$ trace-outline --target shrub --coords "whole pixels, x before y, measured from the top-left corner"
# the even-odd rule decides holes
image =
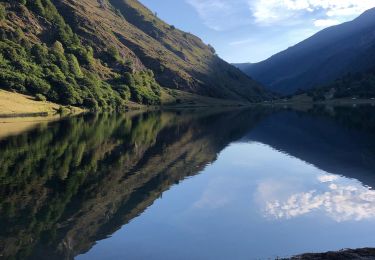
[[[93,98],[91,97],[92,98],[88,98],[84,99],[83,104],[85,107],[91,110],[98,110],[99,108],[98,102]]]
[[[118,92],[123,99],[127,101],[128,100],[130,100],[131,96],[131,92],[129,87],[127,86],[129,85],[121,84],[120,85],[114,86],[116,91]]]
[[[118,49],[112,46],[108,48],[107,53],[110,58],[114,61],[120,62],[122,60],[119,53]]]
[[[49,83],[42,79],[32,75],[31,75],[26,78],[25,83],[26,86],[31,93],[46,94],[48,93],[51,87]]]
[[[69,105],[76,105],[80,103],[78,94],[73,87],[73,86],[68,83],[64,81],[62,82],[60,82],[59,91],[58,89],[59,95],[59,100],[62,104]]]
[[[125,72],[124,78],[125,84],[129,86],[131,88],[135,88],[136,86],[136,84],[132,74],[128,72],[126,74]]]
[[[63,46],[61,42],[57,41],[56,40],[52,47],[52,50],[56,52],[57,53],[61,53],[62,55],[65,51]]]
[[[4,6],[2,6],[4,5],[0,3],[0,20],[4,20],[6,16],[6,11]]]
[[[38,101],[42,101],[45,102],[47,99],[44,95],[40,94],[36,94],[35,98],[36,97],[35,99]]]
[[[2,66],[6,67],[8,64],[7,60],[5,59],[1,53],[0,54],[0,66]]]
[[[41,65],[45,65],[49,63],[49,56],[48,49],[46,46],[38,44],[35,44],[31,49],[31,53],[34,57],[36,62],[40,64]]]
[[[79,78],[81,78],[83,75],[81,70],[80,65],[75,55],[73,54],[68,54],[67,57],[68,62],[70,70],[71,73],[75,76]]]
[[[26,75],[25,75],[21,73],[5,69],[1,69],[3,70],[0,70],[0,86],[7,89],[14,90],[18,90],[25,93],[26,89],[24,86]]]
[[[36,0],[32,1],[28,1],[27,4],[28,7],[35,12],[40,15],[43,16],[45,11],[42,3],[41,0]]]

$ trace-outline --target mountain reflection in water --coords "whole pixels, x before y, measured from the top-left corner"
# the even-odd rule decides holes
[[[352,221],[375,220],[375,192],[367,186],[375,185],[375,119],[372,115],[375,109],[371,107],[341,108],[317,108],[307,112],[279,111],[269,108],[255,108],[248,110],[218,111],[203,110],[193,111],[135,113],[124,115],[84,115],[42,125],[21,134],[0,140],[0,257],[22,259],[70,259],[87,252],[95,254],[96,243],[116,233],[132,220],[137,219],[148,208],[165,193],[185,179],[217,168],[217,176],[211,175],[217,185],[214,195],[207,193],[193,204],[194,209],[216,210],[231,207],[240,212],[245,203],[235,202],[230,180],[236,181],[235,171],[239,174],[245,173],[234,187],[253,195],[253,216],[258,216],[257,221],[285,221],[312,214],[325,215],[337,223]],[[248,259],[253,257],[250,250],[248,256],[240,255],[234,259]],[[133,251],[128,253],[130,259],[138,258]],[[153,259],[162,259],[162,255],[155,254]],[[174,203],[184,203],[185,196]],[[369,224],[369,230],[374,232],[375,226]],[[194,192],[199,193],[199,185],[194,187]],[[302,179],[298,170],[302,170],[305,174]],[[208,256],[206,252],[201,255],[203,259]],[[173,247],[173,242],[164,241]],[[224,220],[222,215],[216,221]],[[263,256],[260,252],[256,257]]]

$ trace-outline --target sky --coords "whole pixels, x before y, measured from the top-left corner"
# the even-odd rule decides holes
[[[230,63],[259,62],[309,37],[324,28],[352,20],[368,9],[375,7],[375,0],[139,0],[157,14],[160,18],[184,31],[190,32],[200,37],[206,43],[214,46],[219,56]]]

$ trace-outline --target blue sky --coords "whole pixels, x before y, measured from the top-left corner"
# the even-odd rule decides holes
[[[366,10],[375,7],[375,0],[141,0],[142,3],[157,13],[159,17],[181,29],[192,33],[214,46],[220,56],[228,62],[257,62],[265,59],[272,55],[293,45],[326,27],[352,20]]]

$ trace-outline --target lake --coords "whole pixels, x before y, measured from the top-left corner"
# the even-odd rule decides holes
[[[299,111],[290,109],[262,108],[212,110],[208,109],[156,112],[131,112],[127,114],[88,114],[37,125],[18,134],[2,136],[0,140],[0,258],[9,259],[171,259],[272,259],[310,252],[336,251],[345,248],[375,247],[375,165],[375,106],[317,107]]]

